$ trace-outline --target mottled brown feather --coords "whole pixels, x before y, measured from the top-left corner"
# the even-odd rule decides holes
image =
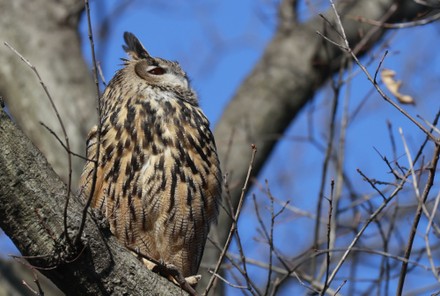
[[[199,107],[196,95],[190,87],[186,75],[177,63],[158,58],[152,58],[133,34],[127,33],[123,35],[127,45],[123,47],[131,56],[132,60],[126,60],[124,68],[118,71],[105,90],[101,99],[102,113],[100,117],[102,128],[96,185],[91,206],[101,210],[109,222],[112,233],[124,244],[158,260],[175,265],[186,276],[195,275],[198,269],[211,223],[216,220],[221,196],[221,174],[214,139],[209,127],[209,121]],[[91,193],[94,164],[91,160],[86,165],[81,179],[82,195],[85,200]],[[87,144],[87,155],[89,159],[96,159],[98,131],[96,126],[90,133]]]

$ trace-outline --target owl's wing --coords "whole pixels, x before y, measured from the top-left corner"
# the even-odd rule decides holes
[[[102,177],[99,173],[99,169],[95,177],[95,162],[97,155],[97,151],[98,127],[94,126],[89,133],[86,144],[87,148],[86,153],[87,157],[87,161],[80,180],[80,196],[82,200],[86,203],[90,198],[93,203],[96,203],[96,193],[101,191],[102,185]],[[92,197],[92,189],[94,193]],[[92,207],[94,206],[92,203]]]

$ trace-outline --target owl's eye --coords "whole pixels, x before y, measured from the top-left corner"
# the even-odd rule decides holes
[[[150,74],[157,75],[161,75],[165,74],[165,69],[164,69],[160,67],[156,67],[148,71]]]
[[[138,76],[143,79],[146,79],[151,78],[152,75],[159,76],[164,74],[168,71],[167,70],[166,68],[161,67],[155,63],[150,62],[152,61],[143,60],[135,64],[135,71]]]

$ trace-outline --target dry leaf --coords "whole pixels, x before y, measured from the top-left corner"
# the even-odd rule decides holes
[[[387,69],[383,69],[381,72],[381,78],[386,87],[397,99],[400,103],[405,104],[415,104],[415,102],[413,98],[409,95],[401,94],[399,91],[400,88],[402,83],[401,81],[396,81],[394,78],[396,74],[393,70]]]

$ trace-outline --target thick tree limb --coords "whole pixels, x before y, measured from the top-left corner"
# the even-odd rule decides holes
[[[177,286],[148,270],[111,235],[102,233],[90,218],[87,222],[83,237],[84,247],[74,248],[67,244],[63,227],[63,211],[66,194],[66,186],[51,168],[42,154],[11,121],[4,111],[0,109],[0,188],[0,226],[13,241],[32,266],[38,267],[41,272],[49,278],[64,292],[68,295],[186,295]],[[81,220],[82,205],[76,200],[72,200],[68,212],[69,235],[74,235]]]

